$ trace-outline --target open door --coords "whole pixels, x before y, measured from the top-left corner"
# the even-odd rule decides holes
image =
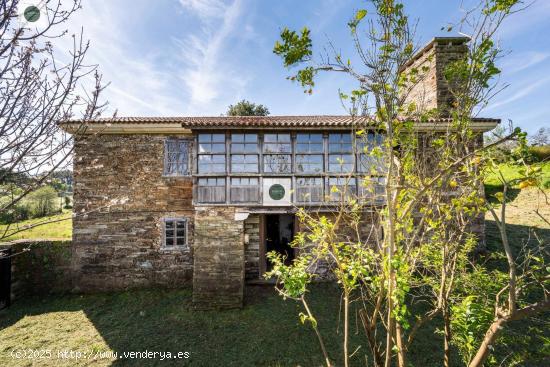
[[[262,260],[264,264],[263,271],[269,271],[273,268],[265,255],[273,250],[286,257],[285,263],[289,264],[295,258],[295,249],[290,246],[294,236],[295,224],[295,216],[292,214],[265,214],[263,222],[264,227],[263,236],[263,258]]]

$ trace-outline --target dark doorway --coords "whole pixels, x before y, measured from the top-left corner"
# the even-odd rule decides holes
[[[0,252],[0,309],[2,309],[10,306],[11,300],[11,249],[1,249]]]
[[[285,263],[288,264],[294,259],[294,250],[290,245],[294,236],[294,215],[290,214],[267,214],[265,217],[265,252],[266,254],[272,251],[278,252],[286,257]],[[272,267],[266,257],[266,270],[269,271]]]

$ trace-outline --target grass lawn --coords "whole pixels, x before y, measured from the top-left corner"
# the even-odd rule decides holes
[[[158,366],[172,365],[205,366],[321,366],[323,362],[315,336],[311,328],[300,323],[298,315],[302,310],[294,301],[285,301],[276,295],[271,287],[254,286],[246,289],[245,307],[240,310],[209,312],[191,310],[191,289],[169,290],[159,289],[88,295],[54,295],[41,299],[28,298],[19,300],[9,309],[0,311],[0,366],[74,366]],[[505,329],[506,336],[514,338],[511,344],[494,346],[497,361],[509,358],[502,366],[508,366],[512,352],[522,351],[521,362],[516,366],[550,366],[550,313],[514,323]],[[314,286],[310,295],[311,308],[316,315],[330,355],[337,361],[341,360],[341,326],[339,322],[339,293],[334,284],[325,283]],[[535,189],[517,190],[509,206],[508,219],[511,244],[516,252],[528,238],[534,239],[527,226],[535,226],[534,232],[546,242],[550,242],[550,227],[531,212],[539,197]],[[442,351],[441,323],[437,319],[428,327],[421,329],[409,353],[409,363],[413,366],[440,366]],[[351,360],[351,366],[365,366],[365,357],[368,353],[364,336],[352,309],[350,350],[356,351]],[[122,352],[145,351],[157,352],[190,352],[188,360],[134,359],[121,359]],[[497,229],[491,218],[487,217],[487,243],[492,259],[488,266],[500,265],[503,258],[497,254],[500,249]],[[13,359],[10,351],[23,349],[51,351],[53,357],[38,359]],[[58,358],[58,351],[70,351],[97,354],[102,358],[96,359]],[[540,207],[541,214],[550,218],[550,206]],[[119,352],[119,359],[113,361],[105,352]],[[461,366],[458,356],[454,354],[453,366]]]
[[[2,239],[2,242],[11,240],[22,239],[34,239],[38,238],[59,239],[71,239],[72,235],[72,228],[71,211],[64,210],[63,213],[51,216],[40,218],[36,218],[12,224],[9,229],[10,232],[16,229],[21,228],[39,223],[65,219],[57,222],[49,223],[16,233],[12,236]],[[6,225],[0,225],[0,233],[5,233]]]
[[[516,179],[521,177],[519,172],[520,168],[518,166],[514,166],[506,164],[500,164],[498,170],[490,171],[488,172],[488,176],[485,181],[486,186],[500,186],[501,184],[499,178],[499,170],[503,172],[504,177],[508,180]],[[542,169],[542,183],[544,184],[545,182],[550,183],[550,162],[536,163],[535,166],[540,166]]]

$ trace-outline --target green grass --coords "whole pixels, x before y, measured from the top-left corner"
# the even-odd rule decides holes
[[[53,239],[71,239],[72,235],[72,228],[71,211],[64,211],[63,213],[51,216],[40,218],[36,218],[12,224],[9,226],[8,233],[20,229],[40,223],[51,222],[28,229],[22,231],[1,240],[2,242],[11,240],[22,239],[38,239],[42,238]],[[6,229],[7,225],[0,225],[0,235],[2,235]],[[61,221],[53,222],[62,219]]]
[[[504,176],[506,180],[511,180],[516,179],[521,177],[520,171],[521,167],[507,164],[500,164],[497,169],[488,171],[488,175],[485,181],[485,185],[500,187],[501,185],[499,170]],[[542,169],[542,183],[550,182],[550,162],[536,163],[534,166],[540,166]]]
[[[302,310],[297,303],[279,298],[271,287],[247,287],[245,307],[240,310],[205,312],[191,309],[191,289],[169,290],[160,289],[87,295],[53,295],[48,297],[19,299],[10,309],[0,311],[0,366],[25,366],[32,365],[49,366],[65,365],[122,366],[181,366],[322,366],[321,354],[314,334],[310,327],[301,324],[298,315]],[[521,352],[523,361],[519,366],[547,366],[550,353],[550,315],[546,313],[530,319],[513,323],[504,330],[507,342],[495,345],[496,360],[501,361],[511,354]],[[550,239],[550,227],[531,211],[540,198],[535,190],[518,190],[509,206],[508,217],[510,241],[516,254],[525,241],[533,242],[532,226],[538,237],[549,243]],[[334,360],[341,361],[341,325],[339,321],[340,294],[333,284],[320,284],[313,287],[310,294],[310,303],[326,342],[329,353]],[[440,320],[436,320],[427,327],[421,329],[408,355],[410,366],[441,366],[442,341]],[[66,350],[89,352],[125,351],[190,352],[189,360],[114,360],[58,359],[57,352]],[[367,349],[365,338],[352,310],[350,351],[358,350],[351,359],[351,366],[364,366]],[[503,260],[496,224],[487,216],[487,246],[494,259],[488,262],[488,266],[499,267]],[[10,356],[11,350],[50,350],[54,357],[37,360],[15,359]],[[51,233],[62,233],[70,237],[70,220],[55,224],[65,226],[65,233],[55,228]],[[550,217],[550,206],[539,208],[543,216]],[[458,356],[454,353],[453,366],[461,365]],[[506,174],[515,175],[511,167]]]

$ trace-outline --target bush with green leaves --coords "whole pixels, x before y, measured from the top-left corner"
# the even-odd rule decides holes
[[[30,213],[32,217],[37,218],[43,217],[55,214],[60,212],[57,192],[50,186],[44,186],[29,194],[25,199],[25,203],[30,209]]]

